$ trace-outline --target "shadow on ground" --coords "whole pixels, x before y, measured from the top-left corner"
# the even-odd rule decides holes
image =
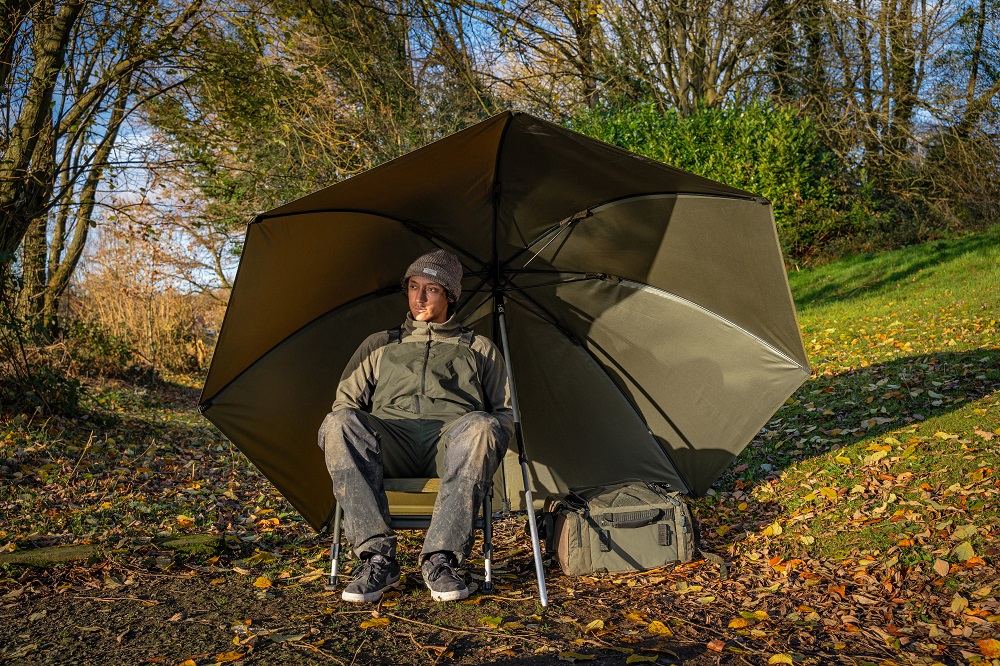
[[[965,254],[996,247],[999,233],[995,232],[980,234],[953,241],[942,241],[903,250],[891,256],[900,260],[896,265],[878,266],[883,255],[859,255],[843,262],[844,266],[839,268],[836,274],[822,275],[822,268],[812,272],[823,279],[811,285],[799,285],[793,290],[797,307],[850,300],[862,294],[876,292],[913,277],[922,271],[930,273],[938,266],[951,261]],[[794,273],[790,281],[795,282]]]

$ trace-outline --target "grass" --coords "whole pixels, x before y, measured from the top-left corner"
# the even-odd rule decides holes
[[[789,275],[804,340],[815,373],[784,406],[732,469],[746,468],[742,474],[731,473],[718,484],[722,501],[744,493],[766,502],[780,501],[775,524],[793,526],[767,539],[772,550],[832,559],[853,551],[883,552],[901,547],[905,558],[915,560],[943,557],[957,563],[952,536],[958,523],[977,527],[960,541],[991,551],[1000,523],[996,496],[1000,426],[1000,228],[949,242],[941,241],[873,256],[862,256]],[[726,534],[732,526],[720,521],[715,530]]]

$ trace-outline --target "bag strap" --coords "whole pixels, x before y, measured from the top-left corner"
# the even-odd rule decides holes
[[[699,522],[689,508],[688,512],[692,525],[694,545],[696,551],[706,560],[719,566],[720,570],[720,580],[727,580],[729,573],[728,565],[723,557],[710,551],[706,550],[702,547],[700,528]],[[661,488],[654,484],[648,482],[644,482],[648,488],[662,497],[666,498]]]
[[[402,333],[402,325],[395,328],[391,329],[390,328],[387,332],[389,338],[388,341],[390,343],[401,343]]]
[[[461,343],[467,346],[471,347],[473,341],[475,336],[475,332],[470,328],[462,327],[461,330],[460,339]]]

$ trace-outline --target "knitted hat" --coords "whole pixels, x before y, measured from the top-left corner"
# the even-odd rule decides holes
[[[456,256],[444,250],[439,249],[419,257],[409,266],[402,279],[403,288],[406,289],[408,278],[412,276],[420,276],[438,282],[444,287],[450,299],[457,301],[461,294],[461,281],[463,273],[463,268]]]

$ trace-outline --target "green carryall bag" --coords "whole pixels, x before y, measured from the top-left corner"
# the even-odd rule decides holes
[[[696,524],[681,494],[640,482],[620,484],[576,491],[565,497],[548,500],[543,510],[547,550],[556,558],[565,575],[584,575],[599,572],[615,573],[653,569],[674,563],[691,561],[698,549]]]

